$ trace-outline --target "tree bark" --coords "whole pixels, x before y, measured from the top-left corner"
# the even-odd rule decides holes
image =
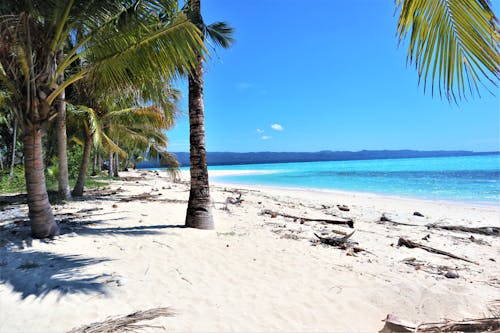
[[[113,177],[119,177],[118,168],[119,170],[119,157],[117,152],[114,153],[113,170]]]
[[[57,140],[58,162],[58,191],[60,198],[67,200],[71,200],[71,195],[69,181],[67,151],[67,144],[66,121],[66,114],[65,91],[63,90],[57,98],[56,106],[57,110]],[[58,63],[62,58],[62,50],[58,52]],[[61,74],[59,78],[60,83],[64,80],[64,74]]]
[[[54,236],[59,234],[59,228],[54,218],[46,189],[42,149],[42,134],[41,129],[25,129],[25,134],[23,139],[24,143],[24,157],[26,184],[29,212],[29,216],[31,223],[32,236],[35,238],[45,238]]]
[[[108,176],[111,177],[113,176],[113,153],[111,152],[109,152],[108,163]]]
[[[11,162],[10,169],[10,174],[9,172],[10,177],[13,177],[14,173],[15,160],[16,152],[17,132],[17,128],[18,126],[16,117],[14,117],[13,137],[12,148]]]
[[[189,92],[189,110],[190,132],[190,172],[191,182],[190,193],[185,223],[186,226],[201,229],[214,229],[214,223],[211,208],[211,204],[206,156],[206,151],[204,121],[203,80],[203,67],[201,55],[198,55],[197,64],[194,73],[188,76]],[[193,23],[199,25],[202,23],[200,6],[200,0],[191,0],[190,4],[193,15],[192,19]]]
[[[98,159],[97,154],[97,152],[94,152],[94,155],[92,167],[92,171],[91,175],[94,176],[97,174],[96,172]]]
[[[96,151],[97,153],[97,166],[99,171],[102,172],[103,170],[103,160],[102,156],[100,152]]]
[[[86,134],[85,138],[83,155],[82,158],[82,162],[81,162],[77,181],[73,190],[72,195],[75,196],[82,196],[84,188],[85,180],[88,170],[88,166],[90,159],[92,144],[92,135]]]

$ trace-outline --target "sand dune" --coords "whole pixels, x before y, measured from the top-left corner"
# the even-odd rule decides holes
[[[424,228],[427,223],[473,226],[500,226],[500,208],[427,201],[362,194],[250,187],[239,188],[244,202],[240,205],[225,205],[226,198],[234,195],[235,185],[211,184],[216,231],[203,231],[183,228],[189,185],[170,182],[165,173],[135,171],[121,174],[134,180],[113,182],[109,190],[87,193],[88,200],[71,202],[55,207],[64,233],[51,242],[30,240],[28,226],[23,221],[27,208],[10,207],[0,213],[0,332],[64,332],[76,327],[113,316],[156,307],[170,306],[177,314],[172,317],[155,319],[149,324],[175,332],[280,331],[294,332],[313,331],[378,331],[383,325],[382,321],[389,312],[417,322],[484,316],[498,310],[500,277],[498,236],[472,235],[468,233]],[[299,216],[333,218],[332,214],[354,219],[355,233],[350,240],[367,251],[347,255],[348,251],[314,242],[316,233],[330,236],[332,229],[351,232],[347,227],[300,221],[260,214],[263,208]],[[396,246],[400,236],[477,261],[478,265],[415,249]],[[419,224],[423,227],[401,226],[378,222],[383,212],[396,221]],[[148,192],[154,197],[126,202],[121,199]],[[456,271],[460,277],[451,280],[443,275],[449,271]],[[338,211],[337,204],[348,205],[349,211]],[[421,212],[425,217],[412,216],[415,211]],[[152,327],[149,331],[163,331]]]

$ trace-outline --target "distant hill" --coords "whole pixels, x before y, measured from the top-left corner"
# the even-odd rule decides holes
[[[282,163],[299,162],[332,161],[358,160],[379,159],[413,158],[434,157],[467,156],[496,154],[500,152],[447,151],[426,151],[404,150],[364,150],[356,152],[344,151],[297,152],[253,152],[245,153],[223,152],[207,152],[207,159],[208,165],[227,165],[250,164]],[[189,166],[189,153],[185,152],[176,152],[175,155],[182,166]],[[153,161],[139,163],[137,168],[145,168],[158,167],[160,163]]]

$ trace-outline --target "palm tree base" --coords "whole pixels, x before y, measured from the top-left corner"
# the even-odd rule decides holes
[[[215,229],[211,208],[199,207],[188,207],[186,216],[185,225],[187,227],[205,230],[211,230]]]

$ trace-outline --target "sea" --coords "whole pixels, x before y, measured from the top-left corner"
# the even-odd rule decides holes
[[[211,181],[236,184],[258,185],[313,189],[359,192],[437,200],[468,202],[500,206],[500,154],[475,156],[387,159],[292,163],[210,166],[211,176]]]

